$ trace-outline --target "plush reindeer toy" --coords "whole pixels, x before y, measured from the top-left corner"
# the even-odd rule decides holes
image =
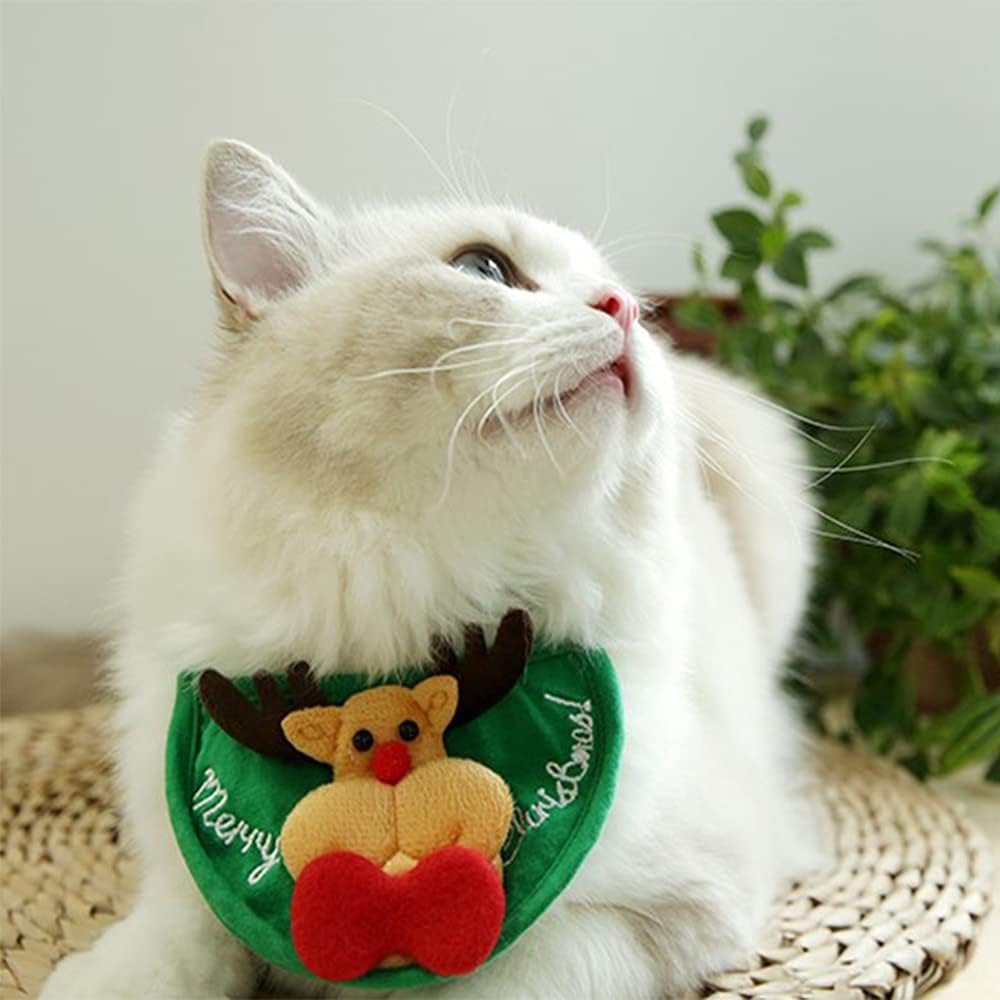
[[[343,981],[363,974],[375,965],[396,966],[416,961],[430,971],[447,976],[471,971],[489,955],[500,932],[505,907],[498,855],[509,828],[513,805],[509,789],[501,777],[475,760],[447,758],[442,736],[458,705],[458,683],[452,676],[434,676],[410,688],[388,684],[352,695],[341,707],[314,707],[292,712],[281,725],[291,743],[310,756],[333,765],[335,780],[310,792],[289,814],[281,833],[283,860],[296,881],[290,924],[297,949],[307,967],[324,978]],[[402,952],[387,955],[396,940]]]
[[[469,973],[489,956],[501,931],[505,908],[500,850],[509,832],[514,801],[504,779],[478,761],[448,757],[443,735],[460,710],[460,675],[463,679],[462,722],[469,723],[506,695],[524,671],[531,644],[531,623],[523,611],[506,615],[492,649],[487,648],[481,629],[467,629],[465,655],[461,660],[443,643],[434,648],[435,672],[412,686],[384,684],[357,691],[339,705],[325,704],[323,692],[304,662],[288,670],[286,682],[296,707],[290,707],[274,676],[255,676],[256,704],[220,673],[207,669],[199,678],[200,698],[212,719],[236,741],[264,755],[295,760],[303,756],[332,766],[334,779],[313,789],[294,806],[282,825],[279,850],[294,883],[289,926],[297,954],[308,971],[330,981],[352,980],[372,970],[417,964],[437,976]]]

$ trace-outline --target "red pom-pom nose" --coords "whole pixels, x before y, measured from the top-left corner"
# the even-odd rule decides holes
[[[372,769],[377,779],[381,782],[392,785],[396,784],[411,770],[411,762],[408,749],[402,741],[395,740],[378,746],[372,758]]]

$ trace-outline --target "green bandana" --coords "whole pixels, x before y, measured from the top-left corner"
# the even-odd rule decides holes
[[[445,732],[448,756],[474,759],[500,774],[510,787],[515,805],[510,831],[501,853],[507,914],[491,958],[506,949],[558,898],[596,841],[615,792],[623,734],[620,698],[613,666],[605,652],[537,646],[520,680],[508,695],[478,718]],[[279,836],[285,818],[303,795],[330,781],[330,766],[313,761],[295,762],[266,757],[236,742],[209,717],[198,697],[196,672],[180,676],[167,745],[166,794],[172,825],[186,863],[208,904],[227,928],[258,956],[291,972],[312,976],[297,956],[290,932],[290,906],[294,882],[282,861]],[[350,983],[356,987],[391,989],[421,986],[444,979],[414,965],[374,970]],[[319,680],[329,703],[338,704],[374,682],[360,675],[339,674]],[[236,686],[250,698],[256,698],[250,677],[236,679]],[[406,671],[398,681],[409,685],[425,675],[419,671]]]

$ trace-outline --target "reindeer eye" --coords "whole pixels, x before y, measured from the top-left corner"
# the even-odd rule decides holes
[[[398,727],[398,733],[401,739],[408,742],[415,740],[419,734],[419,726],[415,721],[408,719],[402,722]]]
[[[360,729],[353,734],[352,741],[354,748],[360,752],[365,752],[371,749],[374,744],[374,738],[372,733],[366,729]]]

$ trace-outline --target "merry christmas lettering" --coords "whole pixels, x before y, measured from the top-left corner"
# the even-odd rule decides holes
[[[548,701],[571,710],[567,717],[573,728],[570,734],[572,744],[568,758],[565,762],[548,761],[544,769],[553,782],[547,787],[541,786],[536,789],[536,799],[525,807],[515,803],[509,834],[502,851],[503,863],[508,864],[514,860],[524,839],[530,831],[542,827],[554,811],[565,809],[577,800],[580,784],[588,772],[594,744],[592,705],[589,699],[578,703],[546,692],[543,697]]]
[[[201,819],[206,828],[210,829],[227,847],[239,840],[241,844],[241,853],[246,854],[255,847],[261,859],[260,863],[249,872],[246,880],[251,885],[256,885],[267,873],[281,862],[280,837],[254,827],[232,813],[219,811],[228,803],[229,793],[222,785],[212,768],[208,767],[204,772],[205,777],[202,784],[192,796],[192,812],[201,814]]]

